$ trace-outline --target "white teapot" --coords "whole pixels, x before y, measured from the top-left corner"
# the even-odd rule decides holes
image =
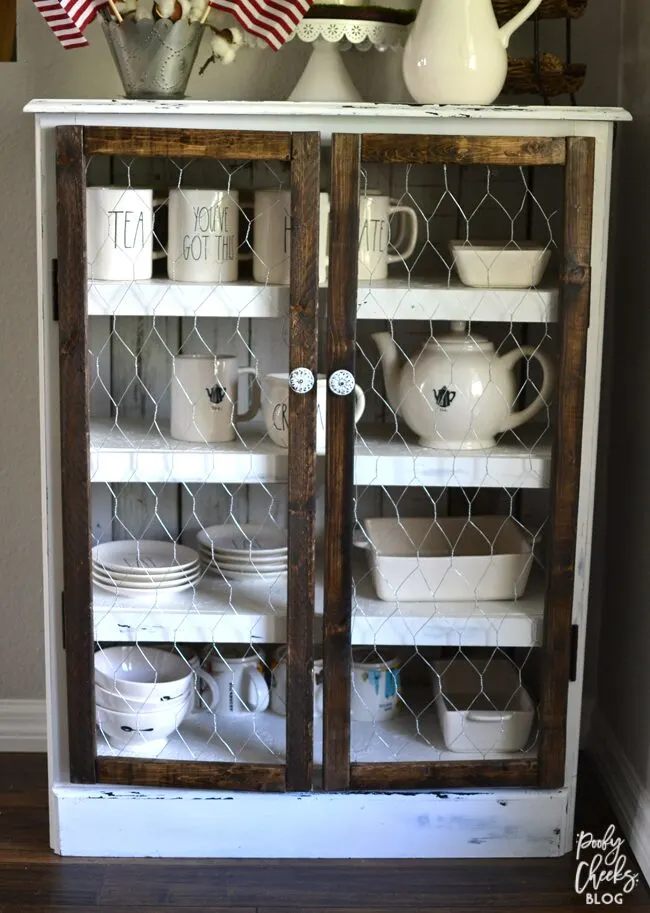
[[[398,347],[390,333],[382,332],[372,336],[380,352],[388,400],[393,408],[419,437],[421,445],[433,449],[473,450],[493,448],[496,444],[496,435],[520,426],[549,404],[553,389],[555,372],[550,359],[532,346],[519,346],[503,356],[496,355],[493,344],[477,334],[468,335],[466,324],[461,321],[451,323],[451,333],[428,340],[418,355],[401,365]],[[534,402],[518,412],[511,411],[518,391],[513,369],[517,362],[525,356],[536,357],[543,369],[542,389]]]

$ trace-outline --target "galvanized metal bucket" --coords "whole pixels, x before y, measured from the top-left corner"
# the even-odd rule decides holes
[[[102,22],[105,34],[128,98],[183,98],[198,51],[203,30],[199,23],[189,24],[183,20],[173,23],[168,19],[136,21],[126,18],[122,23]]]

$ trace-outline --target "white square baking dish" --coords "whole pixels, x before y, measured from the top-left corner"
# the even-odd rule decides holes
[[[375,518],[363,520],[354,540],[356,545],[367,550],[374,587],[379,599],[393,602],[514,600],[524,596],[533,560],[531,539],[512,518],[501,516],[482,516],[478,517],[422,518]]]
[[[440,660],[433,663],[433,684],[435,704],[442,735],[446,748],[453,752],[514,752],[523,750],[528,742],[535,715],[535,708],[530,696],[520,681],[518,669],[506,658],[494,657],[488,660],[471,660],[459,656],[449,660]]]
[[[551,252],[550,248],[530,242],[503,242],[502,243],[450,241],[449,248],[461,281],[466,286],[478,288],[511,288],[526,289],[539,285],[550,260]]]

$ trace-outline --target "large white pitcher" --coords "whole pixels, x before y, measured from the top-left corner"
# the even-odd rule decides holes
[[[417,103],[426,104],[486,105],[493,103],[502,90],[507,76],[507,49],[511,36],[540,6],[541,0],[531,0],[507,23],[499,29],[491,0],[423,0],[406,43],[403,60],[403,75],[408,91]]]

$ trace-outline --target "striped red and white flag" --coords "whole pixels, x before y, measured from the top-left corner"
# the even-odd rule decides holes
[[[282,46],[295,30],[297,26],[309,9],[314,0],[209,0],[210,6],[233,15],[244,30],[262,39],[271,47],[276,50]]]
[[[64,48],[68,49],[73,48],[87,46],[88,42],[84,35],[85,28],[92,22],[100,8],[106,4],[109,0],[34,0],[35,5]]]

